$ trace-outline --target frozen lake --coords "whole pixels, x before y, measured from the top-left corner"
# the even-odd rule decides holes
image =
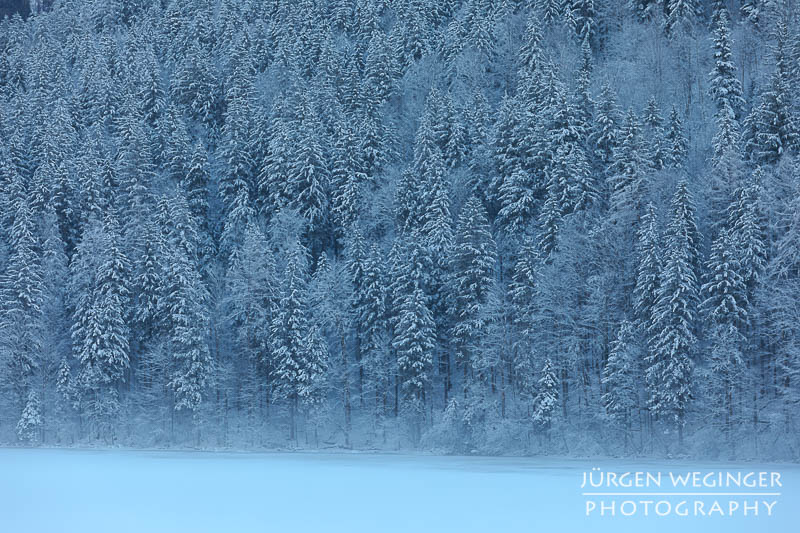
[[[244,532],[371,532],[437,532],[644,531],[763,532],[795,531],[800,519],[800,469],[795,465],[738,465],[511,458],[482,458],[349,454],[284,454],[0,449],[0,533]],[[641,504],[635,516],[601,516],[595,511],[587,518],[584,491],[601,489],[581,488],[583,473],[595,467],[617,471],[672,471],[741,469],[781,472],[781,496],[741,496],[742,501],[776,500],[770,517],[762,505],[758,516],[743,516],[739,508],[730,516],[656,516],[653,510],[643,517]],[[629,499],[671,500],[671,506],[688,497],[635,497]],[[727,514],[729,501],[740,497],[724,496]],[[709,510],[714,497],[703,497]],[[618,503],[629,497],[617,497]]]

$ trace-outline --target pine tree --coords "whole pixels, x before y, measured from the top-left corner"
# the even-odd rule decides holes
[[[129,290],[130,268],[128,260],[121,248],[120,230],[115,215],[111,211],[103,222],[92,220],[86,228],[71,265],[71,293],[75,299],[72,331],[73,351],[81,366],[79,379],[81,396],[92,428],[98,437],[102,435],[107,438],[112,432],[112,422],[119,412],[119,388],[124,379],[130,363],[128,318],[129,314]]]
[[[704,297],[701,307],[709,328],[710,351],[709,355],[711,375],[708,385],[712,402],[711,408],[718,418],[724,420],[723,431],[730,432],[734,407],[739,402],[736,397],[741,389],[741,379],[744,368],[743,349],[745,345],[744,333],[749,321],[747,294],[747,288],[741,272],[741,266],[737,258],[736,243],[727,229],[723,229],[712,245],[711,254],[707,266],[708,271],[707,280],[701,290]]]
[[[749,155],[754,161],[761,163],[775,163],[785,154],[796,153],[800,147],[800,120],[793,104],[791,77],[787,50],[788,44],[788,30],[785,23],[779,22],[778,27],[775,54],[775,70],[768,84],[761,93],[759,105],[754,108],[745,123],[748,134],[746,148]]]
[[[207,224],[209,206],[207,192],[210,179],[208,167],[208,162],[207,153],[202,143],[196,142],[193,146],[187,170],[182,180],[181,184],[187,195],[187,200],[191,211],[197,220],[199,224],[203,225]]]
[[[596,156],[599,160],[603,170],[607,169],[613,164],[615,152],[620,141],[620,131],[622,119],[617,103],[616,95],[610,84],[606,82],[603,86],[598,101],[595,119],[590,138]]]
[[[668,156],[668,166],[674,168],[685,168],[688,149],[688,142],[684,135],[682,124],[674,105],[670,114],[668,128],[666,135],[666,139]]]
[[[535,309],[537,285],[541,280],[540,273],[541,263],[534,240],[528,236],[523,242],[517,255],[509,291],[512,304],[513,320],[517,335],[513,348],[514,352],[514,382],[521,394],[528,400],[533,400],[535,385],[533,378],[535,373],[534,362],[534,343],[537,337],[537,333],[535,321]]]
[[[663,121],[658,104],[654,96],[651,96],[644,111],[643,121],[647,143],[650,147],[648,156],[651,168],[655,170],[660,170],[665,167],[667,158],[663,127]]]
[[[497,259],[496,244],[491,234],[485,211],[479,200],[473,196],[462,207],[451,260],[453,304],[451,311],[454,322],[452,334],[458,363],[463,366],[465,374],[474,361],[487,326],[487,317],[483,308],[494,281],[495,264]]]
[[[397,351],[397,360],[398,370],[405,399],[411,409],[422,413],[425,405],[425,393],[429,385],[435,342],[435,324],[426,303],[426,297],[420,287],[415,287],[413,291],[405,298],[401,306],[395,333],[394,347]]]
[[[295,147],[294,158],[289,165],[288,178],[293,196],[292,207],[298,211],[308,224],[308,230],[312,245],[312,252],[316,252],[322,249],[324,237],[329,219],[329,171],[318,136],[322,130],[318,120],[311,110],[307,107],[304,111],[306,118],[298,127],[299,138]]]
[[[545,431],[549,431],[559,402],[559,394],[560,382],[551,362],[548,358],[540,372],[540,378],[538,382],[537,393],[534,399],[533,410],[532,416],[534,423],[540,427]]]
[[[649,404],[651,411],[677,427],[681,442],[688,405],[693,396],[691,380],[696,339],[694,332],[695,328],[696,308],[699,300],[696,272],[698,257],[699,234],[697,230],[693,202],[686,183],[681,181],[673,198],[670,222],[665,231],[666,250],[660,277],[661,282],[653,310],[653,323],[650,328],[653,349],[647,359],[646,376],[650,395]]]
[[[625,320],[620,324],[615,340],[611,343],[609,356],[603,370],[602,383],[606,392],[601,397],[607,416],[624,429],[626,444],[629,437],[630,427],[633,410],[638,406],[638,366],[642,356],[638,343],[636,328],[633,323]]]
[[[386,290],[381,253],[374,245],[364,259],[363,277],[359,286],[355,287],[356,309],[356,315],[359,323],[358,330],[361,335],[360,346],[368,368],[378,370],[385,366],[382,361],[385,335],[384,326],[384,320],[386,316]]]
[[[638,262],[636,272],[636,284],[634,288],[634,310],[637,321],[644,332],[649,331],[653,324],[653,313],[660,285],[660,277],[662,270],[662,260],[660,246],[660,237],[657,225],[657,219],[655,207],[651,202],[647,207],[640,224],[637,247]]]
[[[672,35],[678,33],[687,34],[691,34],[697,15],[698,9],[694,0],[666,0],[666,16],[665,27],[667,34]]]
[[[716,104],[718,114],[726,113],[733,110],[734,116],[738,116],[745,103],[741,83],[736,74],[736,67],[732,59],[732,42],[728,25],[728,19],[727,10],[722,9],[719,13],[713,38],[715,66],[710,74],[711,80],[710,93]]]
[[[534,5],[534,10],[538,15],[544,26],[548,26],[560,21],[563,15],[564,6],[563,2],[556,0],[535,0]]]
[[[715,168],[721,168],[725,165],[734,162],[738,162],[742,160],[742,156],[740,148],[741,140],[741,132],[733,110],[729,107],[725,107],[719,111],[716,117],[717,129],[716,133],[712,141],[713,147],[713,155],[712,162]]]
[[[242,350],[257,367],[264,384],[269,380],[269,329],[277,309],[278,290],[274,259],[266,237],[256,223],[252,222],[247,226],[241,250],[237,254],[227,273],[227,297],[231,323],[235,329],[238,342]]]
[[[619,144],[614,153],[613,176],[610,181],[612,186],[610,205],[616,217],[623,218],[632,217],[635,221],[641,214],[643,201],[647,192],[646,173],[648,169],[648,165],[645,159],[644,148],[641,136],[641,129],[638,119],[631,108],[628,113]]]
[[[30,391],[21,416],[16,426],[16,431],[19,439],[28,444],[34,444],[40,441],[41,431],[43,423],[42,419],[40,402],[38,396],[35,391]]]
[[[173,363],[173,368],[168,385],[174,396],[174,410],[179,411],[185,410],[197,412],[204,398],[204,393],[212,380],[213,364],[206,336],[209,328],[209,319],[205,308],[206,292],[196,267],[184,246],[178,246],[171,256],[168,274],[170,281],[166,296],[170,327],[170,337],[169,342]]]
[[[323,386],[327,365],[327,350],[321,339],[317,326],[310,321],[308,315],[308,294],[307,290],[308,264],[307,250],[297,241],[289,251],[279,303],[278,312],[274,318],[270,329],[272,342],[272,372],[276,385],[275,391],[279,399],[289,400],[290,410],[290,439],[295,440],[297,433],[296,420],[298,406],[315,402]]]
[[[42,318],[44,272],[38,238],[27,196],[21,184],[15,178],[11,185],[11,199],[10,206],[13,210],[13,221],[8,235],[10,252],[1,281],[2,308],[0,314],[1,347],[8,365],[4,370],[14,395],[14,406],[18,414],[23,410],[32,382],[33,377],[41,362],[43,326]]]
[[[701,287],[701,292],[705,298],[702,302],[701,309],[708,322],[713,325],[726,325],[730,324],[739,329],[743,328],[748,322],[747,301],[747,292],[745,282],[741,272],[741,266],[737,257],[737,246],[728,230],[723,229],[712,245],[710,257],[707,264],[707,282]]]
[[[498,208],[501,221],[509,235],[519,231],[534,214],[536,197],[541,194],[540,185],[535,174],[530,171],[527,155],[529,140],[526,121],[522,107],[515,98],[506,97],[501,106],[494,144],[495,148],[495,156],[496,176],[487,193],[490,205]]]
[[[518,55],[518,61],[519,65],[518,70],[521,85],[529,84],[534,82],[534,77],[538,70],[543,59],[542,40],[542,35],[538,13],[534,9],[529,16],[527,21],[525,33]]]
[[[594,63],[591,48],[588,41],[584,40],[581,46],[581,55],[582,57],[581,66],[577,74],[574,98],[576,113],[577,126],[581,134],[583,147],[588,148],[588,140],[593,124],[595,109],[595,103],[591,95],[592,73],[594,69]]]
[[[563,222],[562,203],[558,188],[553,181],[552,186],[548,187],[548,192],[542,209],[540,213],[538,222],[539,228],[538,246],[539,254],[545,261],[549,261],[558,244],[559,232]]]
[[[738,258],[742,271],[742,275],[751,295],[756,285],[761,279],[767,264],[767,240],[765,226],[765,218],[762,205],[762,193],[757,171],[756,175],[736,189],[733,196],[734,200],[731,204],[728,211],[728,222],[734,247],[738,252]]]
[[[570,11],[570,21],[574,27],[580,41],[586,43],[595,42],[598,35],[598,14],[594,4],[594,0],[570,0],[568,7]]]

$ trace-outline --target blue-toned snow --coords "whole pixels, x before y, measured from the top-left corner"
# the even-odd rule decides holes
[[[797,465],[735,465],[744,470],[780,471],[783,488],[772,516],[729,517],[586,517],[581,485],[583,472],[595,466],[616,470],[719,470],[730,465],[550,459],[451,457],[349,454],[274,454],[0,449],[0,533],[34,533],[279,532],[459,533],[644,531],[761,532],[799,531],[800,524],[800,470]]]

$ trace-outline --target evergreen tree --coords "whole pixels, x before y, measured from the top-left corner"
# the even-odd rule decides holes
[[[668,156],[668,166],[680,169],[685,167],[686,163],[688,148],[688,142],[684,135],[682,124],[674,105],[670,114],[668,128],[666,135],[667,150]]]
[[[596,156],[602,166],[601,170],[606,170],[612,165],[615,151],[620,141],[620,131],[622,120],[617,104],[616,95],[610,84],[606,82],[603,86],[601,93],[598,99],[597,109],[590,139]]]
[[[597,39],[598,33],[598,14],[593,0],[570,0],[568,7],[570,14],[569,20],[574,27],[580,41],[586,43],[593,42]]]
[[[540,378],[538,382],[537,393],[535,397],[532,416],[534,423],[540,427],[545,431],[549,431],[559,402],[559,395],[558,391],[560,387],[559,380],[557,375],[550,360],[546,359],[540,374]]]
[[[322,248],[329,218],[329,171],[318,136],[322,130],[318,120],[310,109],[304,109],[306,118],[298,128],[299,138],[295,147],[295,158],[291,161],[288,171],[288,177],[293,200],[292,207],[298,211],[307,223],[312,245],[312,252],[318,252]]]
[[[610,204],[615,216],[624,220],[628,217],[633,217],[635,221],[642,213],[642,203],[646,196],[648,188],[645,179],[648,168],[641,136],[641,127],[635,114],[631,108],[628,113],[619,144],[614,153],[614,175],[610,181],[612,186]]]
[[[744,279],[741,272],[741,266],[738,260],[736,243],[727,230],[722,230],[712,245],[711,254],[707,265],[708,273],[706,283],[702,286],[701,293],[706,297],[702,302],[701,308],[708,322],[713,325],[726,325],[730,324],[739,329],[743,328],[748,322],[747,303],[747,293]]]
[[[644,331],[649,331],[653,324],[654,314],[654,308],[660,285],[660,277],[663,267],[660,246],[660,237],[657,225],[657,219],[655,207],[652,203],[648,205],[640,224],[637,247],[638,261],[636,272],[636,284],[634,288],[634,308],[636,319]]]
[[[8,235],[10,251],[1,280],[2,308],[0,312],[0,329],[2,336],[0,343],[8,368],[3,372],[13,393],[14,410],[19,414],[24,409],[35,373],[41,364],[43,327],[42,316],[43,296],[42,291],[44,279],[43,264],[32,212],[22,185],[15,179],[11,184],[13,197],[10,203],[13,210],[13,221]]]
[[[430,312],[427,307],[425,295],[420,287],[415,287],[402,303],[395,332],[394,346],[397,351],[397,363],[405,399],[412,410],[423,411],[425,403],[425,393],[428,388],[435,344],[435,326]]]
[[[663,129],[663,121],[658,104],[654,96],[651,96],[647,103],[644,113],[643,119],[645,134],[649,148],[648,158],[650,163],[650,167],[656,170],[660,170],[665,167],[667,158],[667,150],[665,144],[665,137]]]
[[[738,259],[744,280],[751,294],[756,285],[761,279],[767,264],[767,240],[765,228],[765,216],[763,212],[761,187],[756,176],[747,181],[734,191],[734,200],[728,209],[728,223],[734,248],[738,251]]]
[[[628,321],[623,321],[620,325],[616,337],[612,343],[608,359],[604,367],[602,382],[606,391],[601,398],[608,417],[624,429],[626,444],[629,437],[630,428],[633,411],[638,406],[638,366],[642,356],[639,349],[635,325]]]
[[[744,105],[743,93],[741,83],[736,74],[736,67],[732,59],[732,42],[728,25],[728,19],[727,10],[722,9],[719,13],[713,37],[715,66],[710,74],[711,80],[710,93],[716,104],[718,114],[732,112],[737,117]]]
[[[697,249],[699,239],[693,202],[686,183],[681,181],[673,198],[670,221],[665,233],[666,248],[659,288],[653,310],[653,323],[650,328],[653,349],[647,360],[646,376],[650,394],[649,407],[655,415],[662,416],[678,428],[681,442],[689,401],[693,398],[691,380],[696,339],[694,332],[695,328],[696,308],[699,300],[696,272],[698,258]]]
[[[307,288],[308,266],[307,250],[298,241],[289,251],[278,311],[270,327],[272,342],[272,371],[278,398],[288,400],[290,408],[290,439],[295,440],[297,433],[296,420],[297,410],[301,403],[305,406],[315,402],[320,398],[327,368],[327,349],[322,341],[318,328],[308,317],[308,297]]]
[[[727,230],[723,229],[712,245],[711,255],[709,259],[707,280],[701,290],[705,298],[702,304],[702,309],[709,327],[710,353],[710,378],[708,386],[712,403],[711,408],[718,417],[717,420],[724,419],[723,430],[729,432],[735,405],[738,403],[744,365],[743,350],[745,343],[744,331],[749,322],[747,295],[747,288],[741,273],[741,266],[737,258],[736,244]]]
[[[748,134],[746,149],[750,157],[755,161],[761,163],[775,163],[785,154],[796,153],[800,145],[800,124],[797,111],[794,107],[788,53],[788,30],[785,23],[778,23],[777,40],[775,51],[775,70],[768,84],[761,93],[759,105],[753,108],[745,123]]]
[[[130,363],[128,318],[129,314],[129,289],[130,269],[128,260],[121,248],[121,239],[118,224],[112,211],[103,222],[92,220],[85,230],[71,265],[72,284],[71,292],[76,299],[74,306],[74,322],[72,328],[73,351],[81,366],[79,381],[82,400],[92,428],[98,436],[108,437],[111,432],[111,426],[120,409],[119,389]]]
[[[30,391],[21,416],[16,426],[16,431],[19,439],[28,444],[35,444],[41,440],[41,431],[43,423],[42,419],[40,402],[38,396],[35,391]]]
[[[487,326],[487,317],[484,309],[490,289],[493,284],[497,254],[495,242],[491,234],[485,211],[477,198],[473,196],[462,206],[451,262],[451,267],[453,278],[453,305],[451,312],[454,322],[452,334],[454,340],[457,360],[464,369],[465,374],[474,361]]]
[[[666,8],[666,16],[665,27],[667,34],[672,35],[678,33],[691,34],[697,15],[698,9],[694,0],[666,0],[665,4]]]

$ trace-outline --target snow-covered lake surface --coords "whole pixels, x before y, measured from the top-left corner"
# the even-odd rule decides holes
[[[796,465],[769,465],[663,462],[594,461],[555,459],[447,457],[351,454],[278,454],[0,449],[0,533],[244,532],[368,532],[372,533],[411,532],[510,532],[591,531],[769,532],[796,531],[800,520],[800,468]],[[652,509],[646,518],[640,505],[636,516],[601,517],[596,511],[587,517],[585,491],[598,489],[581,488],[583,473],[595,467],[620,472],[638,470],[672,472],[730,470],[780,472],[781,496],[703,497],[708,510],[713,499],[723,500],[727,514],[729,500],[777,500],[769,517],[761,504],[759,516],[743,516],[740,509],[731,516],[656,516]],[[617,497],[617,506],[626,499],[638,500],[695,499],[681,496],[625,497]]]

